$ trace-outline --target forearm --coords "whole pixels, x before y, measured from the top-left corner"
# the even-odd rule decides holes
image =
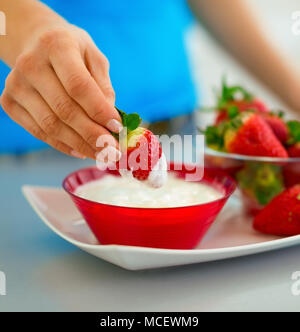
[[[190,6],[197,17],[201,18],[204,22],[229,51],[257,77],[285,101],[294,107],[300,107],[300,102],[298,102],[298,93],[299,81],[297,75],[284,58],[278,51],[267,39],[262,32],[254,15],[245,3],[240,0],[189,0]],[[294,88],[297,84],[297,96],[295,96]]]
[[[54,25],[64,24],[65,22],[61,17],[39,1],[33,0],[0,0],[0,10],[4,12],[6,16],[6,36],[0,36],[0,58],[10,66],[13,66],[18,55],[22,53],[27,46],[29,40],[33,40],[38,31],[42,29],[48,29]]]

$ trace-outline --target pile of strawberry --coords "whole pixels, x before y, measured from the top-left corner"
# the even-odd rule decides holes
[[[271,110],[260,100],[240,86],[229,86],[223,80],[222,90],[218,98],[216,107],[217,115],[214,125],[206,128],[205,133],[207,146],[218,151],[251,156],[280,158],[284,159],[291,158],[300,158],[300,121],[285,121],[283,112],[276,112]],[[258,207],[256,211],[253,225],[256,230],[265,233],[283,236],[288,236],[300,234],[300,164],[291,164],[282,162],[276,163],[269,163],[250,161],[244,163],[243,167],[236,172],[235,176],[240,188],[247,199],[253,206]]]
[[[283,111],[278,112],[272,111],[262,102],[240,86],[228,86],[223,80],[222,90],[217,102],[217,117],[214,125],[208,127],[205,131],[207,145],[211,148],[219,151],[252,156],[258,156],[284,158],[293,157],[300,157],[300,121],[285,121]]]

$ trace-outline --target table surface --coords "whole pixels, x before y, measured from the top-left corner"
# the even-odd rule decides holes
[[[64,176],[71,171],[89,164],[89,162],[76,160],[51,151],[46,151],[25,157],[0,157],[0,209],[1,213],[0,232],[0,270],[5,273],[7,281],[7,296],[0,296],[0,311],[217,311],[286,311],[300,311],[300,297],[293,296],[291,292],[292,282],[292,272],[300,270],[300,246],[273,252],[223,261],[172,268],[135,272],[122,269],[92,256],[84,252],[60,238],[44,225],[25,200],[21,192],[21,186],[25,184],[59,186]]]

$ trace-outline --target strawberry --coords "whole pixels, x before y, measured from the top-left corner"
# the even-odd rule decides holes
[[[288,188],[300,183],[300,163],[298,162],[290,162],[286,163],[287,164],[283,166],[283,173],[285,186]]]
[[[281,236],[291,236],[300,234],[300,185],[295,185],[277,196],[256,216],[254,220],[253,227],[257,230],[263,233],[276,235]]]
[[[222,91],[218,99],[217,110],[218,108],[218,113],[215,124],[219,124],[220,122],[229,120],[233,118],[240,113],[251,110],[256,112],[267,113],[269,110],[267,106],[260,100],[254,97],[241,86],[233,86],[229,87],[224,79],[222,85]]]
[[[300,158],[300,122],[296,121],[288,121],[287,125],[289,132],[289,137],[287,141],[287,145],[288,145],[287,149],[289,157],[294,158]],[[286,164],[283,168],[283,173],[286,187],[290,187],[300,183],[300,163],[296,162],[291,162]]]
[[[288,150],[289,156],[292,157],[296,158],[300,157],[300,122],[298,121],[289,121],[288,123],[287,121],[288,133],[288,141],[287,139]]]
[[[269,112],[269,108],[266,106],[264,102],[257,98],[255,98],[251,101],[253,102],[248,103],[247,107],[253,110],[255,110],[262,113],[267,113]]]
[[[222,110],[220,111],[219,111],[216,118],[215,123],[216,126],[220,124],[220,123],[224,121],[228,121],[229,119],[227,112],[227,111]]]
[[[225,108],[226,109],[221,109],[218,113],[216,120],[216,124],[219,124],[220,122],[229,120],[234,117],[239,113],[247,111],[255,111],[263,113],[267,113],[268,111],[267,107],[259,100],[257,99],[252,100],[254,101],[244,101],[246,100],[228,102]]]
[[[244,112],[232,120],[231,120],[225,133],[224,140],[225,147],[228,152],[233,153],[252,156],[260,156],[271,157],[288,158],[287,152],[268,125],[259,115],[251,112]]]
[[[157,137],[150,131],[144,128],[139,127],[141,120],[138,114],[127,114],[121,110],[117,109],[121,115],[123,126],[127,128],[127,136],[121,137],[120,142],[122,153],[121,159],[117,163],[117,167],[121,173],[124,169],[131,172],[133,177],[141,181],[144,181],[148,179],[150,173],[158,162],[162,155],[162,151],[160,143]]]
[[[286,187],[290,187],[296,184],[300,184],[300,163],[298,162],[290,162],[285,165],[283,169],[283,173]],[[300,158],[300,142],[297,142],[287,148],[288,154],[290,158]]]
[[[263,114],[260,114],[270,127],[275,135],[279,140],[282,144],[286,144],[287,141],[289,136],[289,132],[287,124],[284,121],[280,115],[279,116],[273,113],[267,113]]]
[[[289,147],[288,146],[288,151],[289,157],[296,158],[300,158],[300,142],[298,142],[294,144]]]
[[[127,145],[126,152],[123,154],[119,163],[120,164],[124,163],[125,158],[127,160],[126,164],[127,170],[132,171],[133,177],[141,181],[147,180],[151,171],[161,157],[162,151],[160,143],[157,137],[150,131],[142,127],[138,127],[138,128],[132,131],[128,134],[127,141]]]

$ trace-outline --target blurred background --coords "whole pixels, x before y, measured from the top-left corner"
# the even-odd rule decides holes
[[[213,39],[205,28],[195,23],[186,33],[186,43],[187,51],[191,66],[191,70],[199,97],[198,106],[209,106],[213,105],[213,87],[219,87],[222,75],[226,74],[229,82],[236,83],[243,85],[260,98],[264,99],[272,107],[287,109],[286,105],[282,105],[280,101],[273,94],[268,91],[257,81],[231,56]],[[292,17],[292,13],[300,10],[300,0],[291,0],[287,1],[281,0],[246,0],[256,13],[263,29],[275,45],[293,62],[298,65],[299,61],[300,41],[300,35],[294,35],[291,30],[293,22]],[[2,124],[0,122],[0,154],[5,155],[14,153],[22,154],[22,139],[24,135],[24,130],[11,122],[3,113],[0,117]],[[30,141],[31,150],[38,150],[43,149],[47,146],[26,134],[26,139]],[[13,146],[9,139],[10,135],[16,136],[17,146]],[[0,82],[0,89],[2,90],[4,86],[4,82]],[[5,75],[9,74],[9,69],[5,68]],[[63,158],[71,159],[68,156]],[[2,66],[0,70],[4,70]]]
[[[206,30],[201,27],[197,26],[190,31],[187,37],[187,43],[193,69],[194,76],[200,94],[201,89],[203,105],[212,105],[214,95],[212,89],[213,86],[219,87],[220,78],[225,72],[230,82],[238,83],[246,87],[260,98],[265,99],[267,103],[272,107],[281,107],[286,108],[286,105],[282,105],[279,99],[268,91],[235,61],[209,34]],[[281,51],[285,55],[300,68],[300,62],[299,58],[300,50],[300,35],[294,35],[292,32],[292,25],[294,22],[292,19],[292,13],[300,10],[300,0],[245,0],[248,4],[256,12],[262,28],[272,41]]]

